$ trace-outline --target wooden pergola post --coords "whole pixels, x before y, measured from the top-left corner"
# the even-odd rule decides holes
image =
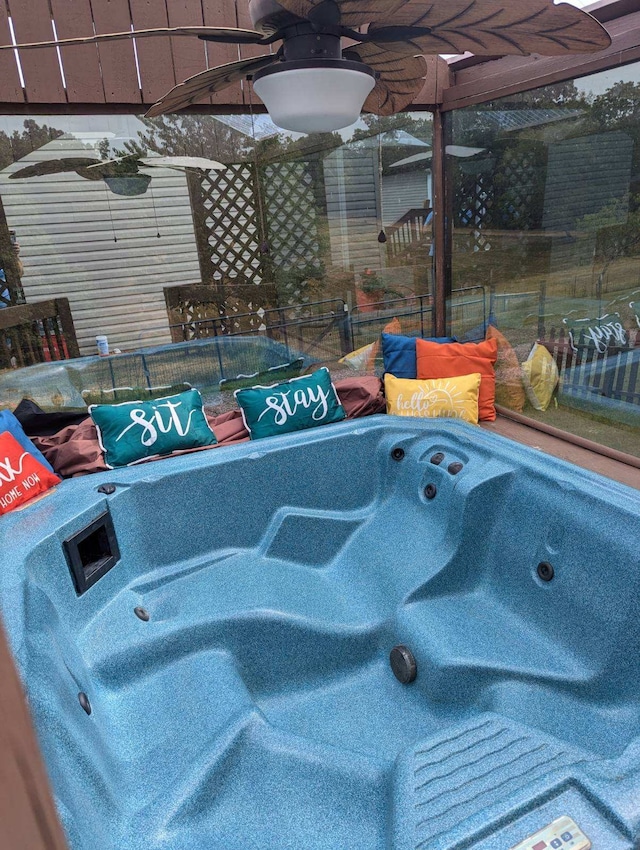
[[[56,812],[43,762],[23,692],[2,627],[0,627],[0,747],[0,847],[10,850],[66,850],[67,846]]]

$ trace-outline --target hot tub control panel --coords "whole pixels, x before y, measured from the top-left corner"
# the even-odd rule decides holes
[[[591,850],[591,842],[573,820],[568,815],[559,818],[511,848],[511,850]]]

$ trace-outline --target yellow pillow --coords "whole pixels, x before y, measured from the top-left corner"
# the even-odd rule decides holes
[[[431,379],[401,379],[387,373],[384,380],[388,414],[413,417],[448,418],[457,418],[473,424],[478,424],[478,397],[481,379],[480,373],[449,378]]]
[[[375,362],[379,349],[380,345],[379,341],[375,341],[351,352],[338,360],[338,362],[354,369],[360,370],[373,371],[375,366]]]
[[[544,412],[548,407],[559,379],[559,373],[555,360],[546,348],[536,342],[527,360],[522,365],[523,382],[527,398],[534,408]]]
[[[363,346],[339,359],[338,362],[354,369],[365,370],[369,372],[373,372],[375,368],[375,362],[380,350],[380,337],[375,341],[367,345]],[[396,316],[391,321],[386,324],[383,329],[383,333],[400,334],[401,330],[401,324]]]

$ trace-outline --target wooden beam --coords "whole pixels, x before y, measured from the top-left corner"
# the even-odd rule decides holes
[[[1,51],[0,56],[0,99],[10,102],[24,102],[24,95],[14,54],[10,51]],[[0,0],[0,44],[11,44],[11,38],[8,20],[8,15],[5,0]]]
[[[454,84],[444,92],[442,109],[447,110],[465,107],[573,78],[593,73],[637,60],[640,56],[640,11],[606,23],[613,41],[610,47],[595,54],[570,55],[550,57],[533,56],[529,57],[510,56],[455,71],[454,64]]]
[[[67,845],[56,813],[43,763],[21,686],[3,630],[0,626],[0,721],[0,847],[30,850],[66,850]]]
[[[175,78],[171,38],[158,36],[151,39],[141,39],[136,42],[142,89],[142,99],[145,104],[153,104],[171,89],[180,81]],[[157,0],[153,3],[148,0],[129,0],[133,25],[136,30],[168,26],[168,12],[164,0]]]
[[[57,53],[53,46],[41,49],[19,51],[21,65],[25,81],[26,99],[31,103],[47,103],[54,102],[65,103],[67,99],[61,76]],[[51,41],[54,37],[48,0],[14,0],[8,7],[12,20],[17,42],[42,41]]]
[[[451,84],[453,77],[450,67],[446,61],[441,56],[423,56],[427,63],[427,71],[425,77],[425,83],[422,89],[413,102],[412,106],[426,106],[433,107],[442,103],[444,92]]]
[[[129,40],[120,42],[108,42],[98,47],[102,71],[105,99],[106,103],[141,103],[142,99],[137,76],[133,42]],[[101,34],[130,31],[131,22],[128,0],[92,0],[92,10],[96,33]]]
[[[70,103],[104,103],[105,99],[97,45],[85,45],[61,48],[61,54],[67,89],[67,98]],[[85,36],[93,31],[93,21],[90,0],[51,0],[51,8],[59,39]]]

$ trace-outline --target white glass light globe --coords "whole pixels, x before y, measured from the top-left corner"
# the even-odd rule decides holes
[[[319,67],[282,70],[254,78],[254,89],[265,105],[274,123],[281,128],[305,133],[334,131],[350,125],[358,120],[364,101],[375,85],[375,81],[369,72],[339,67]]]

